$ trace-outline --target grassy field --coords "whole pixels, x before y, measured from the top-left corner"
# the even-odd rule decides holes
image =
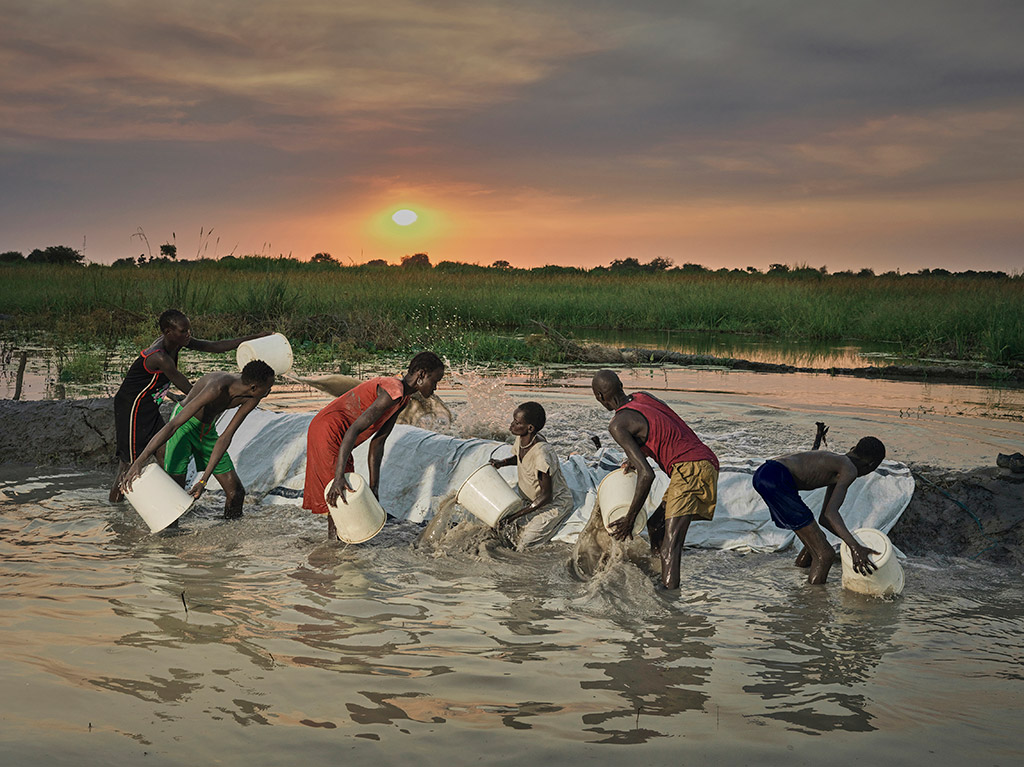
[[[14,334],[41,333],[54,345],[89,345],[110,348],[122,343],[145,344],[155,336],[155,318],[164,308],[180,308],[191,317],[197,335],[212,339],[268,329],[283,332],[302,350],[327,354],[338,347],[352,355],[430,347],[454,359],[542,361],[558,354],[549,347],[527,343],[522,337],[536,319],[568,336],[589,329],[734,331],[787,340],[896,342],[905,354],[1008,364],[1024,364],[1024,279],[1017,277],[894,275],[875,276],[657,272],[625,273],[563,269],[506,270],[459,265],[421,269],[397,267],[340,267],[274,259],[241,259],[234,262],[186,262],[133,267],[29,265],[0,265],[0,313],[12,315],[1,327]]]

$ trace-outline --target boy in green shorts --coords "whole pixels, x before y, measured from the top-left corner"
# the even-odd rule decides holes
[[[275,377],[273,369],[263,361],[255,360],[248,363],[239,374],[224,372],[209,373],[198,379],[186,398],[175,409],[171,419],[150,441],[127,471],[122,485],[128,490],[147,461],[162,445],[167,444],[164,469],[183,487],[190,458],[195,458],[197,467],[205,466],[205,470],[189,492],[197,500],[213,475],[226,493],[224,517],[229,519],[241,517],[245,493],[227,451],[234,433],[245,418],[270,391]],[[222,435],[217,433],[215,420],[227,410],[235,407],[239,408]]]

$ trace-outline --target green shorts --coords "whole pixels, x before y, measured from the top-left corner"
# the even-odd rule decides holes
[[[205,470],[219,436],[214,424],[202,424],[196,417],[192,417],[171,436],[167,443],[164,464],[165,471],[172,475],[186,475],[190,459],[195,458],[197,471],[202,474]],[[214,469],[214,476],[234,470],[234,465],[226,451]],[[172,419],[181,411],[181,404],[175,406]]]

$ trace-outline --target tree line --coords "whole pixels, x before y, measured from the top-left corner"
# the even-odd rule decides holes
[[[347,265],[327,252],[318,252],[308,261],[284,255],[274,257],[258,255],[240,256],[228,255],[215,259],[199,258],[178,262],[176,245],[167,243],[159,247],[160,256],[141,254],[136,258],[130,257],[117,259],[109,267],[116,268],[159,266],[175,263],[183,265],[216,263],[224,266],[242,269],[255,268],[344,268],[430,270],[442,272],[464,272],[496,270],[547,273],[636,274],[677,273],[691,275],[763,275],[807,279],[821,279],[831,276],[857,277],[861,278],[922,276],[929,277],[963,277],[997,279],[1019,279],[1022,275],[990,270],[951,271],[944,268],[926,268],[911,272],[902,272],[898,269],[879,273],[870,268],[829,272],[826,266],[814,267],[803,264],[772,263],[764,271],[756,267],[712,269],[701,264],[688,262],[678,266],[670,259],[658,256],[644,263],[633,257],[612,260],[609,264],[590,268],[552,265],[528,268],[515,267],[507,260],[496,260],[489,266],[453,261],[441,261],[433,265],[427,253],[417,253],[404,256],[399,264],[391,264],[383,259],[374,259],[360,265],[354,264]],[[58,245],[32,250],[27,256],[18,251],[0,252],[0,264],[24,263],[62,265],[85,265],[84,253],[68,246]]]

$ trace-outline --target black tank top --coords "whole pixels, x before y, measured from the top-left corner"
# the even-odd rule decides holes
[[[116,395],[117,399],[128,399],[135,400],[141,396],[142,400],[150,399],[155,406],[161,403],[170,386],[170,381],[161,370],[151,371],[146,367],[146,359],[157,350],[141,352],[139,357],[132,363]],[[177,353],[174,360],[177,365]]]

